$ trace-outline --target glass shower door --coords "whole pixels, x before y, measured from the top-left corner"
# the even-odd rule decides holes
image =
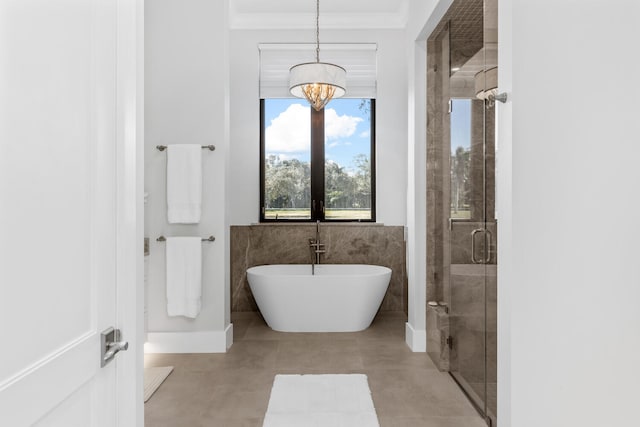
[[[456,0],[452,6],[449,28],[451,68],[448,82],[450,98],[448,111],[450,167],[448,183],[449,209],[449,225],[445,244],[448,248],[448,280],[445,287],[445,296],[449,308],[450,346],[450,373],[490,424],[496,426],[496,388],[497,352],[496,340],[497,260],[496,256],[497,226],[495,215],[495,109],[493,97],[497,83],[497,0],[462,1]]]
[[[450,117],[451,146],[450,169],[449,272],[448,282],[449,286],[448,298],[450,331],[450,373],[482,413],[488,415],[491,397],[490,383],[491,367],[490,354],[489,329],[491,289],[495,287],[495,223],[488,220],[493,193],[487,189],[491,153],[485,145],[486,119],[492,114],[486,109],[484,100],[469,98],[452,99]]]

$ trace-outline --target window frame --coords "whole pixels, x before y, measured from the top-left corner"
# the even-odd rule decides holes
[[[311,203],[310,210],[311,214],[309,219],[287,219],[265,218],[266,211],[264,206],[265,194],[265,164],[266,154],[265,133],[266,129],[265,116],[265,98],[260,98],[260,162],[259,223],[273,223],[277,222],[288,223],[309,223],[318,221],[323,222],[359,222],[376,223],[376,131],[376,113],[375,98],[361,98],[370,100],[370,141],[371,207],[371,219],[326,219],[324,210],[325,192],[325,157],[324,118],[324,107],[320,112],[310,107],[311,137],[310,149],[311,189]]]

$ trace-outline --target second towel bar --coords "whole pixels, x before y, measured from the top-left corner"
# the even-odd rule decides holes
[[[206,242],[211,242],[215,241],[215,237],[214,236],[210,236],[207,238],[202,238],[201,241]],[[165,236],[161,236],[157,238],[156,241],[161,242],[165,242],[166,240]]]

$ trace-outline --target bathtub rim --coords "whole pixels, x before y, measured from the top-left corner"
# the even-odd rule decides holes
[[[315,266],[316,271],[324,274],[318,274],[318,276],[340,276],[344,275],[351,276],[361,276],[365,277],[372,276],[384,275],[389,273],[393,274],[393,270],[389,267],[372,264],[319,264]],[[263,264],[250,267],[245,271],[248,276],[250,274],[262,276],[273,276],[304,277],[311,276],[311,264]],[[333,273],[326,272],[327,268],[338,267],[341,271]],[[353,271],[345,271],[348,267],[357,268],[362,268],[369,271],[359,271],[354,269]],[[305,271],[295,271],[287,272],[286,270],[301,270],[304,268]],[[284,267],[285,271],[277,270]],[[268,270],[273,270],[270,275]]]

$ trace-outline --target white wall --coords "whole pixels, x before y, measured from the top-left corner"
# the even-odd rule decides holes
[[[640,381],[640,308],[639,228],[633,223],[640,206],[637,196],[640,171],[638,166],[640,125],[638,118],[640,89],[635,81],[640,69],[640,62],[633,57],[634,43],[639,37],[640,3],[624,0],[576,3],[566,0],[540,3],[499,0],[499,89],[509,92],[510,102],[498,105],[497,199],[499,220],[498,311],[498,419],[501,427],[630,426],[637,424],[637,385]],[[409,52],[416,51],[415,40],[430,32],[430,26],[450,0],[440,0],[432,11],[428,5],[412,1],[407,44]],[[411,113],[417,130],[421,119]]]
[[[511,102],[499,108],[498,191],[499,213],[499,356],[499,425],[516,427],[593,426],[638,426],[638,385],[640,381],[640,267],[639,254],[640,228],[636,225],[640,205],[639,190],[640,126],[639,87],[640,61],[636,58],[640,4],[629,0],[602,2],[549,1],[544,3],[500,0],[500,89],[511,92]]]
[[[225,303],[228,295],[225,273],[228,264],[225,219],[227,138],[226,133],[227,103],[225,54],[226,2],[199,0],[176,1],[172,0],[154,0],[145,4],[145,133],[145,190],[149,193],[145,216],[145,234],[151,241],[148,277],[149,339],[152,343],[148,350],[170,349],[177,344],[184,351],[224,350],[224,331],[228,321],[228,307]],[[179,317],[168,317],[166,313],[164,244],[155,241],[160,236],[185,235],[216,236],[216,243],[203,243],[203,286],[202,311],[195,320]],[[168,225],[166,217],[166,153],[155,149],[155,145],[180,143],[213,144],[218,148],[213,152],[203,149],[203,213],[200,225]]]
[[[415,352],[427,351],[426,328],[426,236],[427,201],[426,192],[426,125],[427,95],[426,84],[426,39],[450,4],[450,0],[440,2],[432,1],[411,2],[405,42],[407,68],[407,104],[408,112],[406,121],[408,130],[407,147],[407,262],[408,290],[408,319],[406,327],[406,343]]]
[[[236,225],[256,223],[259,218],[259,83],[258,79],[259,67],[258,43],[272,43],[313,42],[315,33],[312,29],[304,30],[231,30],[230,35],[230,131],[231,135],[229,181],[229,223]],[[407,132],[405,124],[407,111],[406,96],[406,62],[404,52],[404,30],[360,30],[346,31],[321,29],[321,41],[328,43],[344,43],[373,42],[378,44],[378,93],[376,105],[376,127],[377,221],[389,225],[404,225],[406,220],[406,186],[407,150],[406,146]]]
[[[496,117],[497,121],[496,132],[497,139],[496,156],[496,216],[498,220],[498,251],[497,290],[498,294],[497,305],[497,353],[498,357],[497,376],[497,412],[501,425],[511,427],[511,344],[511,312],[512,284],[514,275],[513,264],[514,249],[510,232],[513,228],[512,206],[513,202],[512,121],[512,101],[496,105]],[[499,85],[500,90],[512,96],[513,64],[512,38],[512,1],[498,0],[498,35]]]
[[[426,181],[426,96],[417,96],[418,92],[426,95],[426,43],[418,37],[418,32],[413,29],[424,24],[413,9],[406,34],[407,80],[407,105],[408,113],[406,122],[408,131],[407,144],[407,208],[406,231],[406,261],[408,288],[408,318],[406,326],[405,339],[408,346],[414,351],[426,352]]]

